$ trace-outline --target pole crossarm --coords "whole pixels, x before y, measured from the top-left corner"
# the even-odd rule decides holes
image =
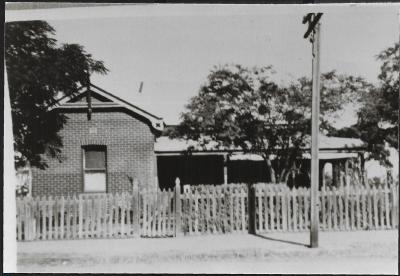
[[[302,23],[304,24],[309,23],[308,28],[306,32],[303,37],[307,39],[310,34],[315,32],[315,27],[316,25],[319,21],[323,14],[324,13],[316,13],[318,14],[313,13],[309,13],[305,16],[304,17]]]

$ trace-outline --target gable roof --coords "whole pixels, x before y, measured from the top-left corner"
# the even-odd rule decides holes
[[[150,121],[153,128],[159,131],[162,131],[165,125],[162,118],[148,112],[100,88],[92,84],[90,84],[91,97],[96,99],[96,101],[92,103],[92,108],[120,107],[130,111],[141,116]],[[56,103],[48,108],[48,111],[58,108],[72,108],[70,109],[85,108],[88,104],[73,100],[81,98],[87,91],[86,87],[82,86],[75,95],[69,95],[61,97]]]

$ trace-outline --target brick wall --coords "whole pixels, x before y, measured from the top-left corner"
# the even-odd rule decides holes
[[[64,145],[62,151],[63,160],[61,164],[56,158],[46,157],[49,166],[46,170],[32,169],[32,196],[49,195],[61,195],[83,193],[83,156],[82,145],[105,145],[107,149],[107,192],[113,192],[132,191],[132,186],[128,177],[138,178],[141,187],[154,187],[156,172],[154,148],[155,136],[152,132],[149,124],[120,110],[106,111],[93,111],[91,120],[87,120],[87,114],[84,110],[65,114],[70,118],[60,133],[63,138]]]

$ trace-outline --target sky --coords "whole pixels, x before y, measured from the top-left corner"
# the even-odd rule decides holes
[[[311,77],[311,45],[309,41],[302,38],[307,26],[302,24],[302,17],[309,12],[324,12],[321,21],[321,71],[326,72],[331,70],[363,77],[371,82],[377,83],[380,64],[376,59],[376,55],[399,40],[399,4],[385,5],[372,4],[318,5],[179,5],[135,4],[120,6],[19,11],[6,11],[6,20],[31,19],[45,19],[55,28],[57,40],[61,43],[77,43],[83,45],[86,51],[96,59],[103,60],[110,72],[106,75],[93,75],[91,79],[92,83],[164,119],[166,124],[177,124],[181,113],[191,97],[196,95],[213,66],[231,63],[237,63],[247,66],[259,66],[272,65],[276,72],[274,79],[281,84],[286,84],[302,76]],[[340,127],[355,123],[354,108],[347,108],[345,113],[334,123]],[[139,87],[141,82],[145,83],[140,94]]]
[[[399,29],[397,15],[400,5],[322,5],[318,6],[260,5],[127,5],[111,7],[67,8],[61,13],[52,9],[42,13],[56,30],[56,38],[61,43],[79,43],[96,59],[103,60],[110,71],[106,76],[92,75],[92,82],[106,90],[135,104],[164,119],[167,124],[177,124],[181,113],[191,97],[197,94],[213,66],[231,63],[253,66],[272,65],[276,71],[274,78],[279,84],[284,84],[303,76],[311,77],[311,43],[302,37],[307,27],[301,23],[303,16],[308,12],[323,12],[321,36],[321,72],[336,70],[340,73],[346,73],[361,76],[372,82],[376,82],[380,64],[375,58],[378,53],[398,40]],[[338,127],[354,123],[355,118],[351,108],[337,122]],[[143,90],[139,94],[139,85],[143,81]],[[38,11],[29,11],[30,16]]]

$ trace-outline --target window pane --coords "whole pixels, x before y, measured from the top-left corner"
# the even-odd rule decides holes
[[[106,174],[103,172],[86,172],[84,176],[84,192],[106,192]]]
[[[105,151],[103,150],[86,150],[85,153],[85,168],[105,168]]]

